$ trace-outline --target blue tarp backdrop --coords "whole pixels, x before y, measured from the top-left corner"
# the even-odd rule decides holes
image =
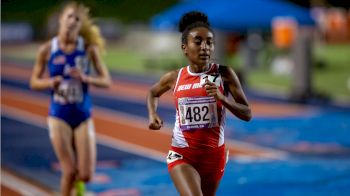
[[[151,24],[154,29],[161,30],[172,30],[176,29],[181,16],[185,13],[193,10],[205,12],[208,15],[211,25],[215,28],[226,31],[238,31],[242,32],[252,29],[256,29],[269,30],[271,27],[271,23],[274,17],[283,16],[288,16],[292,17],[301,25],[314,25],[315,23],[308,9],[304,8],[282,0],[207,0],[186,0],[160,13],[152,18]]]

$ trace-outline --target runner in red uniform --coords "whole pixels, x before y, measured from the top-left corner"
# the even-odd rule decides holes
[[[183,16],[180,22],[180,32],[182,32],[182,49],[190,64],[178,70],[167,73],[151,88],[148,96],[149,124],[150,129],[159,130],[162,126],[163,122],[156,112],[159,97],[168,90],[173,89],[176,109],[176,121],[174,127],[171,148],[167,157],[168,168],[172,179],[178,191],[182,195],[214,195],[217,189],[223,174],[226,161],[226,157],[224,141],[225,107],[239,118],[248,121],[251,119],[251,112],[246,98],[243,92],[239,81],[235,73],[231,68],[210,62],[212,54],[214,50],[214,35],[207,18],[205,14],[198,12],[189,12]],[[234,98],[228,98],[230,94]]]

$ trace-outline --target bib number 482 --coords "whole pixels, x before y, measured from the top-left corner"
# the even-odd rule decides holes
[[[197,99],[195,98],[191,100],[186,100],[182,103],[183,100],[180,101],[179,106],[179,118],[180,126],[182,130],[188,130],[200,128],[208,128],[218,126],[218,120],[216,103],[214,98],[212,97],[207,97],[209,98],[200,99],[202,98]],[[202,102],[203,103],[199,103],[197,102]]]
[[[194,122],[208,121],[210,120],[208,115],[209,109],[209,107],[205,105],[201,106],[203,107],[196,106],[192,107],[188,107],[186,108],[186,112],[185,119],[189,121],[191,124],[194,120]]]

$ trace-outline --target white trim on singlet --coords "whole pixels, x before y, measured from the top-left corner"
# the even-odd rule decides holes
[[[53,37],[51,43],[51,54],[55,52],[59,49],[58,37]]]
[[[221,111],[221,117],[220,130],[219,137],[218,146],[220,146],[224,144],[224,133],[226,121],[226,109],[225,111],[226,107],[225,109],[224,105]],[[219,71],[220,64],[216,64],[217,68],[216,66],[217,72],[221,77],[221,73]],[[221,79],[221,84],[224,92],[225,92],[224,85],[223,79],[222,81]]]
[[[180,79],[183,68],[181,68],[178,73],[178,74],[175,86],[174,85],[173,93],[177,92],[176,91],[179,79]]]
[[[221,117],[220,130],[219,137],[218,146],[220,146],[224,144],[224,133],[226,121],[226,111],[224,105],[221,111]]]
[[[225,91],[224,80],[221,80],[221,84],[224,92],[225,94]],[[216,64],[217,66],[217,73],[221,75],[220,76],[222,76],[219,70],[220,64]],[[222,78],[223,77],[221,77],[221,78]]]
[[[84,41],[83,37],[79,36],[77,42],[77,50],[80,51],[84,51],[85,50]]]
[[[212,62],[210,65],[209,63],[209,67],[208,70],[207,70],[203,72],[198,73],[194,73],[190,71],[190,67],[188,64],[187,69],[188,73],[192,76],[198,76],[202,74],[209,73],[207,72],[211,71],[213,64]]]
[[[171,144],[172,146],[180,148],[189,147],[189,145],[185,138],[183,134],[183,132],[180,128],[179,122],[178,111],[176,111],[176,119],[175,124],[173,129],[172,144]]]

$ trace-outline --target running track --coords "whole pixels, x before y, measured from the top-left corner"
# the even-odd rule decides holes
[[[119,148],[156,160],[162,161],[169,146],[170,141],[171,125],[173,118],[171,108],[167,105],[172,104],[171,96],[168,94],[162,97],[160,107],[167,124],[166,128],[161,131],[151,131],[147,130],[147,124],[146,113],[144,103],[147,90],[150,86],[149,84],[142,84],[116,78],[110,91],[93,89],[95,103],[94,118],[99,139],[119,144]],[[45,117],[47,113],[48,97],[46,93],[29,92],[27,84],[31,70],[24,66],[8,63],[2,63],[2,113],[13,118],[25,118],[34,124],[38,124],[41,128],[45,127]],[[269,103],[253,102],[252,106],[254,117],[272,118],[289,116],[291,117],[302,114],[308,116],[318,111],[314,108],[307,108],[296,105],[277,104]],[[282,151],[250,144],[227,139],[228,146],[232,155],[249,159],[264,158],[284,160],[288,157],[288,153]],[[336,146],[332,149],[336,152],[347,152],[347,149]],[[223,179],[222,187],[231,185],[224,180]],[[237,180],[244,184],[244,177]],[[3,122],[9,123],[12,119],[5,119]],[[129,190],[129,194],[137,194],[133,190]],[[131,107],[124,107],[126,103]],[[349,171],[346,167],[344,171]]]

